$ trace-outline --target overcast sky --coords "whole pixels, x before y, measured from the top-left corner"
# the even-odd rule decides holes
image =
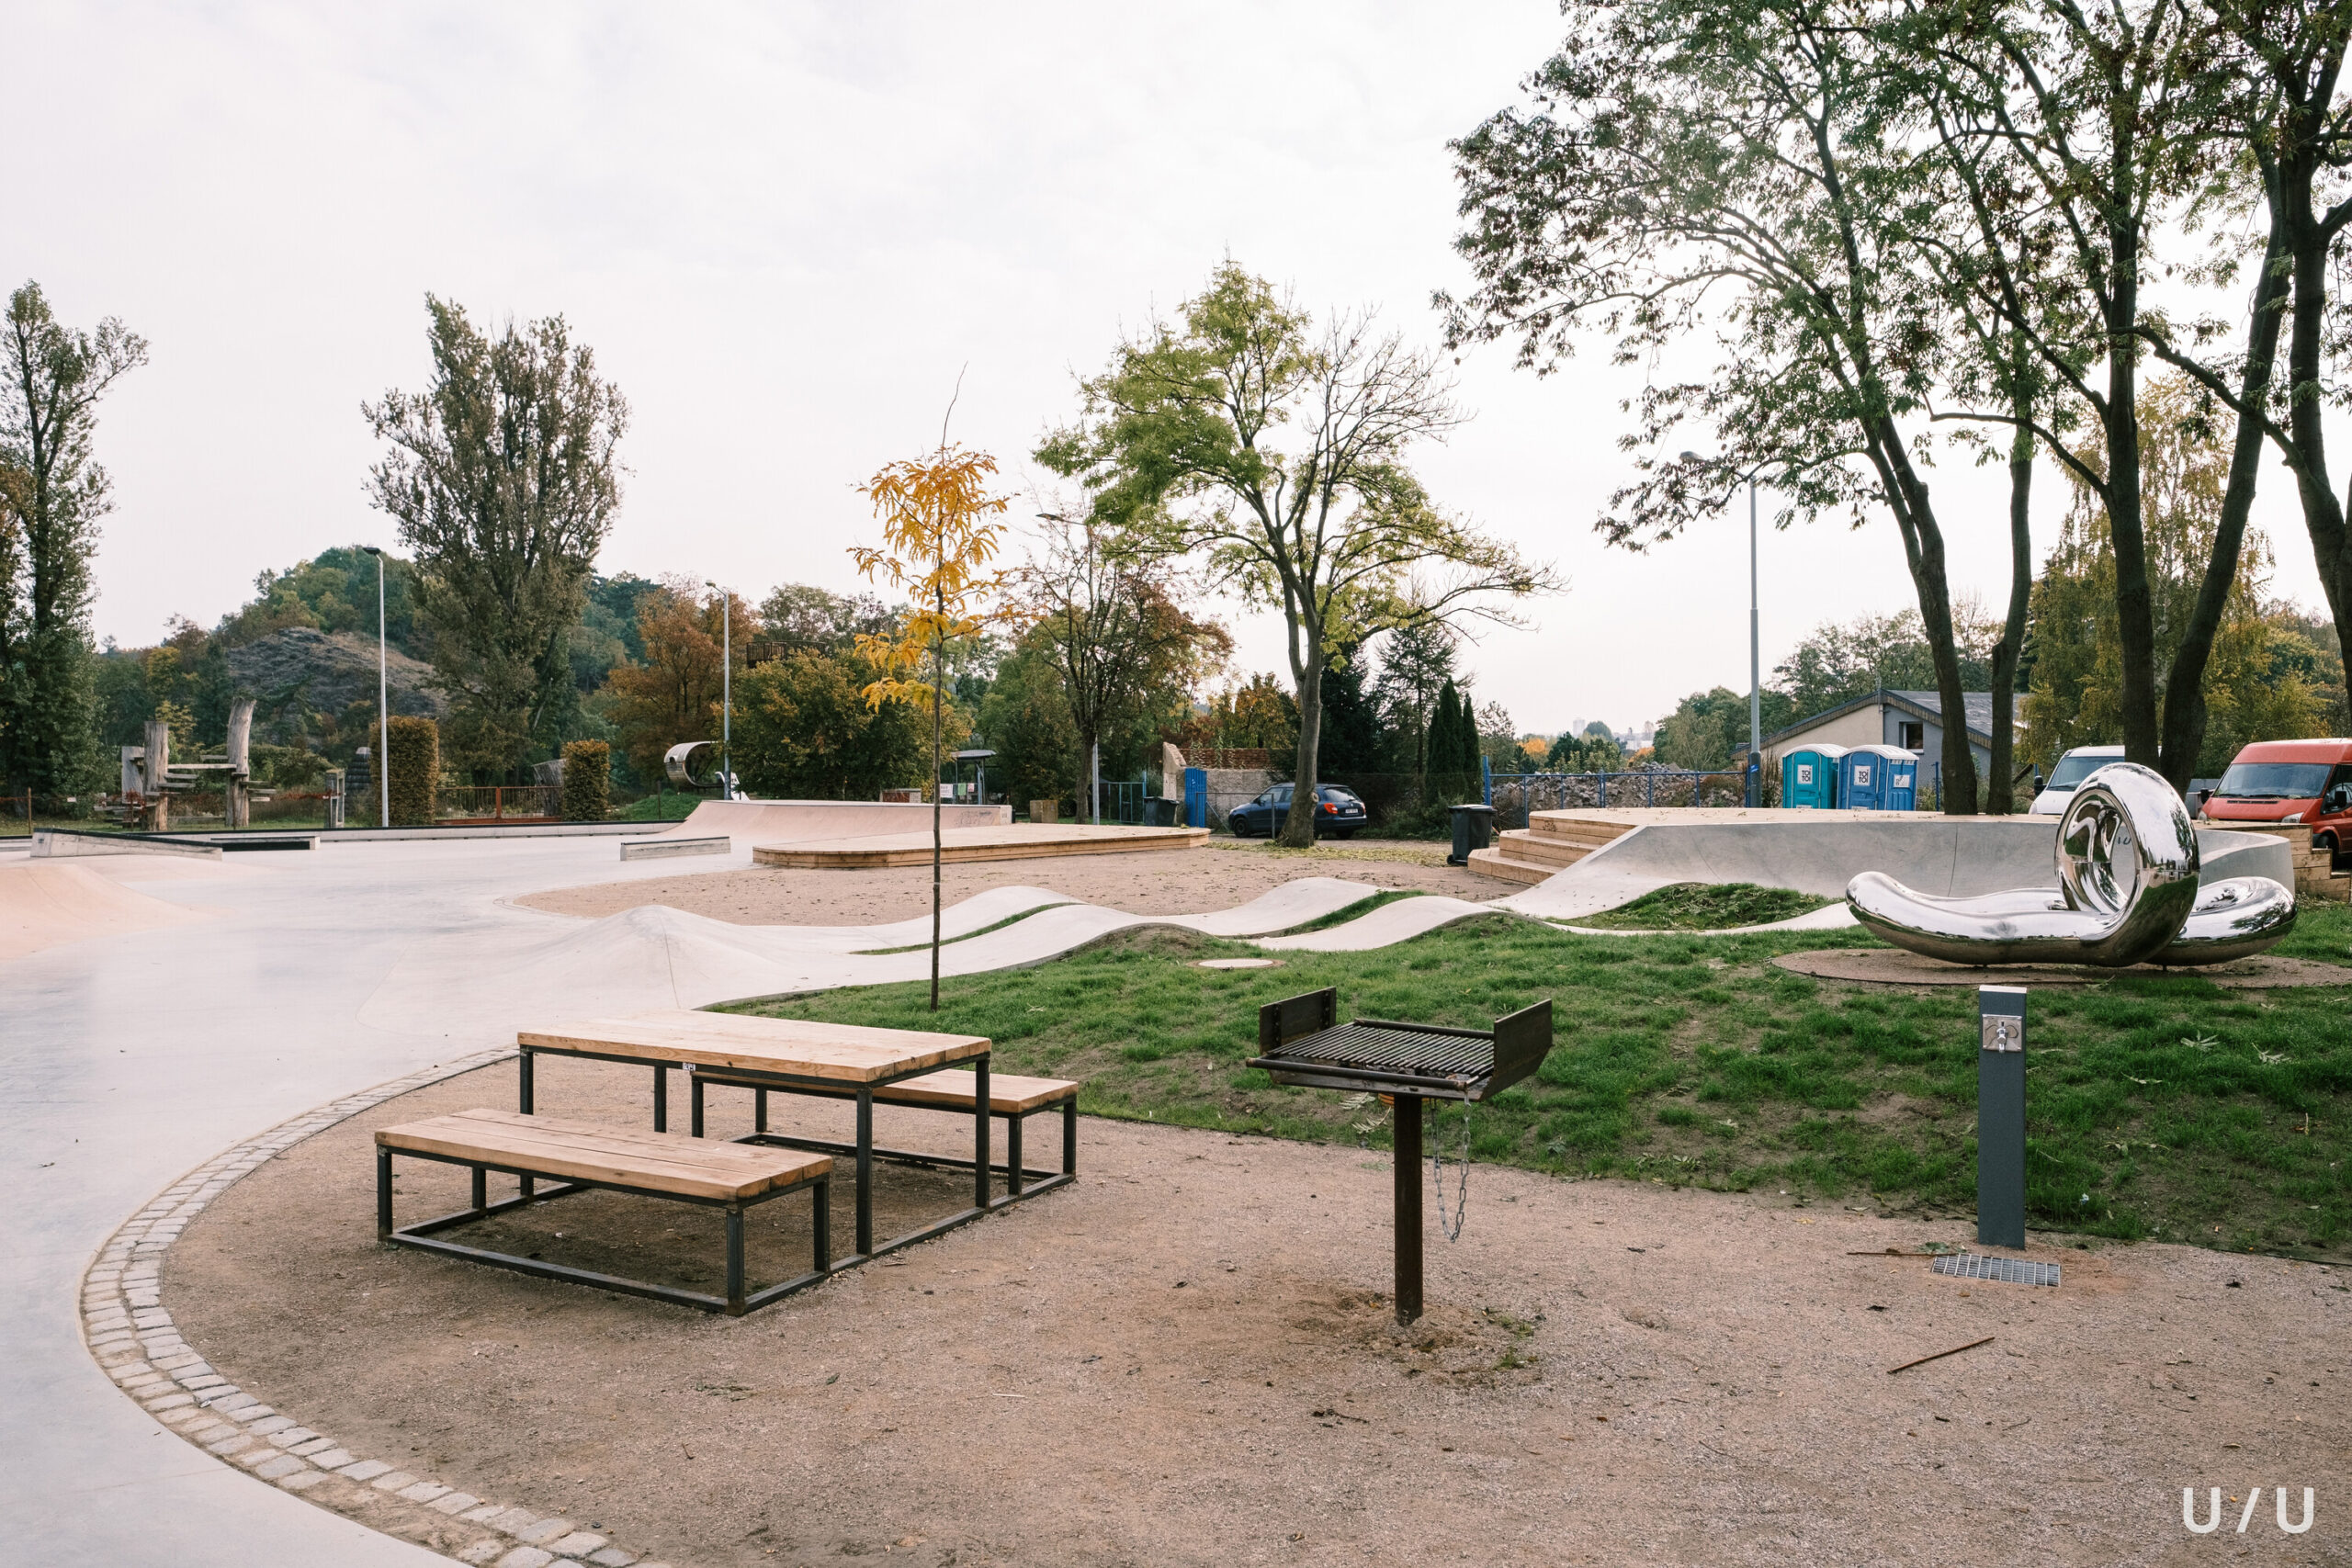
[[[204,6],[25,7],[12,13],[0,134],[18,153],[0,274],[38,279],[70,323],[117,314],[151,342],[153,357],[104,406],[99,449],[118,489],[98,562],[98,634],[145,644],[177,613],[209,625],[250,595],[254,576],[342,542],[398,542],[362,491],[374,451],[360,401],[427,381],[424,293],[450,296],[485,322],[561,312],[633,405],[625,505],[600,569],[717,578],[755,598],[784,580],[855,587],[845,547],[872,531],[854,486],[885,462],[928,446],[960,368],[968,365],[955,433],[996,453],[1019,485],[1039,434],[1073,411],[1072,376],[1099,367],[1120,333],[1181,303],[1227,254],[1317,309],[1369,304],[1414,339],[1435,341],[1431,290],[1463,286],[1447,142],[1503,105],[1557,38],[1548,0],[1466,5]],[[1590,523],[1632,461],[1615,444],[1636,378],[1595,353],[1547,380],[1513,371],[1500,348],[1470,355],[1458,373],[1473,422],[1419,462],[1440,502],[1561,566],[1570,588],[1466,652],[1479,700],[1500,699],[1524,729],[1652,721],[1690,690],[1747,683],[1746,517],[1638,557],[1601,547]],[[1766,669],[1814,625],[1913,603],[1891,525],[1767,536],[1761,567]],[[1960,589],[2006,603],[2005,492],[1984,476],[1948,465],[1938,485]],[[2259,510],[2278,546],[2279,591],[2318,604],[2309,549],[2273,464]],[[1237,615],[1243,671],[1282,667],[1277,626]],[[2041,543],[2056,533],[2059,484],[2041,485]]]

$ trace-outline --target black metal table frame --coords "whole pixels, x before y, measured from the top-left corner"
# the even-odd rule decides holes
[[[743,1201],[706,1198],[608,1181],[565,1178],[563,1185],[541,1193],[531,1190],[534,1173],[508,1164],[379,1145],[377,1150],[378,1227],[379,1244],[407,1247],[531,1275],[740,1316],[831,1277],[830,1174],[806,1178]],[[481,1221],[503,1213],[598,1189],[723,1210],[726,1226],[725,1296],[714,1296],[438,1239],[436,1233]],[[754,1292],[746,1292],[743,1221],[745,1210],[805,1189],[811,1192],[813,1241],[811,1271]],[[472,1174],[470,1208],[401,1228],[393,1224],[392,1160],[396,1156],[469,1168]],[[487,1172],[515,1176],[526,1188],[518,1196],[494,1203],[487,1202]]]
[[[990,1208],[1003,1208],[1076,1180],[1077,1098],[1075,1092],[1057,1102],[1062,1121],[1062,1162],[1059,1171],[1026,1167],[1023,1153],[1023,1124],[1026,1119],[1056,1109],[1056,1101],[1031,1110],[990,1112],[1006,1126],[1006,1160],[989,1168],[1006,1175],[1007,1193],[988,1199]],[[768,1131],[768,1089],[730,1068],[695,1068],[689,1070],[691,1136],[704,1136],[705,1086],[752,1089],[754,1095],[754,1133],[734,1141],[775,1144],[786,1140]],[[874,1157],[899,1163],[946,1169],[972,1169],[974,1161],[957,1156],[876,1146]],[[818,1098],[854,1099],[857,1091],[837,1084],[826,1089],[798,1088],[788,1091]],[[788,1145],[815,1151],[854,1154],[854,1145],[804,1138]],[[957,1114],[947,1108],[889,1101],[899,1108]]]
[[[850,1087],[836,1079],[729,1066],[724,1071],[760,1086],[787,1092],[829,1091],[856,1101],[855,1142],[851,1145],[759,1133],[739,1141],[854,1156],[855,1165],[854,1208],[855,1252],[831,1264],[831,1271],[839,1272],[960,1226],[990,1211],[989,1116],[988,1112],[989,1053],[984,1051],[968,1059],[976,1065],[975,1194],[973,1206],[878,1244],[873,1239],[872,1167],[877,1154],[873,1143],[873,1089],[940,1069],[940,1063],[913,1066]],[[646,1055],[537,1044],[520,1045],[518,1110],[531,1115],[535,1100],[535,1055],[560,1055],[651,1067],[655,1070],[654,1131],[667,1131],[667,1073],[673,1068],[691,1069],[692,1063],[650,1060]],[[523,1194],[527,1201],[532,1184],[526,1177]],[[933,1164],[933,1156],[917,1156],[918,1160]]]

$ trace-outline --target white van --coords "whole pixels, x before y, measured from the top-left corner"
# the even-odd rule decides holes
[[[2057,762],[2043,787],[2030,805],[2032,815],[2064,815],[2075,789],[2091,772],[2107,763],[2125,759],[2125,748],[2120,745],[2079,747],[2067,750]]]

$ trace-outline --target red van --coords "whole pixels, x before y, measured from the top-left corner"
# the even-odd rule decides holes
[[[2298,823],[2312,827],[2314,846],[2325,846],[2340,862],[2352,843],[2352,741],[2341,738],[2254,743],[2243,748],[2204,805],[2202,816],[2212,822]]]

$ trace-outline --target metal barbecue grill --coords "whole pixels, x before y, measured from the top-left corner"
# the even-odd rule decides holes
[[[1267,1071],[1276,1084],[1379,1093],[1393,1097],[1395,1115],[1396,1313],[1400,1325],[1416,1321],[1422,1312],[1421,1104],[1424,1100],[1479,1102],[1537,1071],[1553,1044],[1550,999],[1498,1020],[1487,1031],[1369,1019],[1341,1024],[1336,1018],[1336,989],[1329,988],[1265,1005],[1260,1011],[1260,1053],[1246,1065]]]

